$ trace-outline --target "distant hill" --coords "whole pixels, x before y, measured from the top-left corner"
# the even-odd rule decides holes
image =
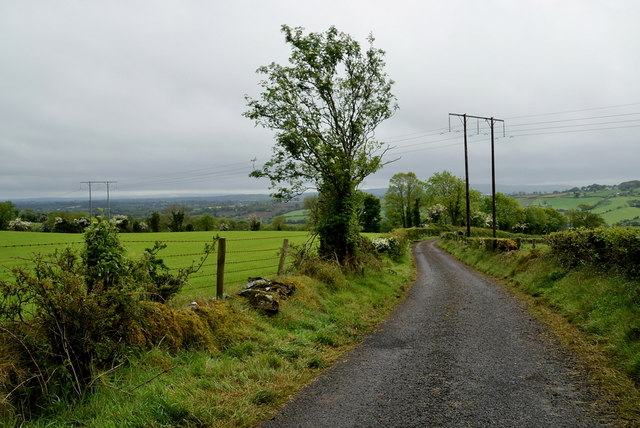
[[[232,195],[173,197],[117,198],[112,198],[109,202],[112,215],[125,215],[137,218],[146,218],[154,212],[163,212],[173,207],[180,206],[185,207],[189,215],[211,214],[219,217],[238,218],[246,218],[253,213],[261,217],[271,217],[299,207],[300,202],[294,201],[287,204],[276,201],[266,194],[237,194]],[[16,207],[21,210],[32,210],[38,212],[54,212],[58,211],[81,212],[89,213],[89,198],[80,200],[76,199],[48,199],[18,200],[13,202]],[[95,214],[102,210],[106,212],[108,206],[107,201],[103,199],[92,200],[92,207]]]
[[[277,215],[288,214],[288,220],[293,223],[304,222],[304,212],[296,211],[302,209],[302,199],[314,193],[308,193],[287,204],[275,200],[266,194],[232,194],[148,197],[112,198],[110,202],[112,215],[122,214],[138,218],[146,218],[154,212],[163,212],[173,206],[185,206],[190,216],[206,214],[230,218],[245,219],[253,214],[267,222]],[[531,206],[549,206],[561,211],[573,209],[585,209],[602,215],[608,224],[640,225],[640,180],[634,180],[612,186],[593,184],[589,186],[569,188],[569,186],[507,185],[497,185],[497,191],[516,197],[524,207]],[[29,209],[38,212],[53,212],[58,211],[89,212],[89,204],[88,199],[24,199],[12,201],[19,210]],[[383,199],[387,188],[363,189],[363,191]],[[107,201],[103,199],[93,200],[94,213],[107,208]],[[491,184],[472,186],[486,194],[491,193]]]
[[[559,211],[578,210],[589,211],[601,215],[609,225],[640,226],[640,181],[634,180],[611,186],[594,184],[589,186],[575,187],[564,192],[525,194],[515,196],[523,207],[534,206],[551,207]]]

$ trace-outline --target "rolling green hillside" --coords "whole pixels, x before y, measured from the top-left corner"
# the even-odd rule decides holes
[[[287,219],[287,223],[292,224],[300,224],[306,222],[308,217],[308,210],[304,209],[300,209],[300,210],[291,211],[284,214],[283,214],[286,218]]]
[[[601,215],[610,227],[617,224],[632,225],[640,225],[640,186],[633,182],[629,182],[614,186],[602,186],[594,185],[581,188],[576,188],[563,193],[523,195],[515,196],[523,207],[536,206],[553,208],[560,211],[577,210],[586,210]]]

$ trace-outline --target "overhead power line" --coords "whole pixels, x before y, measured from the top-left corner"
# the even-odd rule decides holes
[[[628,123],[632,124],[639,121],[640,119],[633,119],[618,121],[596,121],[596,119],[640,115],[640,112],[622,114],[597,116],[539,122],[531,122],[509,125],[510,130],[506,135],[507,138],[512,138],[539,135],[545,135],[560,134],[578,132],[592,132],[610,130],[633,128],[640,126],[640,125],[632,125],[610,126],[601,127],[601,125],[623,124]],[[444,148],[452,147],[463,143],[445,144],[435,145],[443,142],[456,139],[456,137],[449,138],[426,139],[415,143],[394,145],[390,150],[397,155]],[[478,139],[477,136],[489,136],[490,129],[484,125],[480,126],[476,124],[469,129],[475,132],[469,133],[468,137],[474,143],[485,141],[485,139]],[[547,123],[554,124],[563,123],[567,123],[567,125],[540,127],[528,129],[512,129],[515,127],[520,127]],[[452,127],[452,132],[463,132],[462,128]],[[589,120],[589,123],[569,124],[571,122],[580,121]],[[580,128],[582,127],[590,127],[587,129],[563,129],[566,128]],[[499,135],[496,140],[500,139]]]
[[[555,112],[538,113],[534,114],[513,116],[504,118],[510,120],[524,118],[548,116],[562,114],[576,113],[590,111],[602,110],[626,107],[635,106],[640,106],[640,101],[634,103],[630,103],[614,105],[592,107],[588,108]],[[413,133],[388,136],[381,140],[390,143],[403,141],[409,137],[416,139],[430,136],[426,134],[441,134],[448,129],[445,128],[439,128]],[[639,115],[640,112],[606,115],[581,118],[572,118],[541,122],[530,122],[515,124],[510,123],[510,127],[549,123],[557,123],[567,121],[573,121],[586,120],[634,115]],[[451,130],[462,131],[462,128],[452,127]]]
[[[556,131],[544,132],[524,134],[517,134],[507,135],[511,138],[518,137],[531,136],[542,135],[561,134],[581,132],[589,132],[610,130],[614,130],[640,127],[640,124],[635,125],[612,127],[599,128],[587,129],[580,129],[572,130]]]
[[[561,111],[557,112],[532,114],[528,115],[524,115],[508,117],[505,119],[515,119],[531,117],[549,116],[561,114],[575,113],[588,111],[601,110],[624,107],[635,106],[640,105],[640,101],[635,103],[632,103],[615,105],[595,107],[573,110]]]
[[[524,132],[544,130],[559,129],[564,128],[581,127],[599,125],[604,125],[624,123],[638,122],[640,119],[629,119],[631,120],[615,121],[592,123],[576,124],[553,126],[549,126],[540,128],[524,129],[517,130],[514,132]]]
[[[636,115],[640,115],[640,112],[632,112],[634,113],[629,113],[610,115],[599,116],[595,116],[583,118],[578,118],[555,120],[551,121],[531,122],[516,124],[510,124],[510,128],[521,126],[536,125],[540,124],[555,123],[560,123],[564,122],[577,121],[597,119],[628,116]]]

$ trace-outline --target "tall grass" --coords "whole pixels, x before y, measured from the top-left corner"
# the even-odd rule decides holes
[[[24,427],[67,426],[115,427],[161,427],[172,426],[247,427],[269,418],[295,393],[359,341],[386,317],[402,298],[414,271],[407,256],[399,261],[387,261],[382,268],[331,281],[333,285],[303,276],[288,276],[280,279],[296,284],[297,292],[282,304],[279,314],[269,316],[251,309],[242,298],[234,296],[218,304],[225,317],[220,319],[221,326],[216,332],[224,337],[217,351],[185,351],[169,352],[160,346],[131,358],[125,366],[100,377],[96,391],[83,402],[71,406],[62,400],[48,408],[40,419],[23,423]],[[5,417],[6,425],[19,421]]]

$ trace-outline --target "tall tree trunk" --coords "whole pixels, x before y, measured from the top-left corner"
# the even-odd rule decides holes
[[[320,240],[319,252],[322,258],[336,260],[342,265],[346,264],[350,259],[354,257],[357,249],[356,242],[358,234],[358,228],[357,213],[354,201],[354,191],[349,183],[335,188],[325,188],[321,190],[319,197],[320,209],[322,213],[320,221],[317,227]]]

